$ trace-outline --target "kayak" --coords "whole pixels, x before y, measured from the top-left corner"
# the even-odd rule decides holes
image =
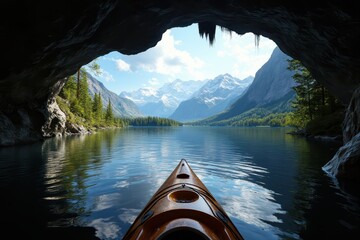
[[[243,240],[242,236],[224,210],[198,177],[191,168],[185,159],[181,159],[177,166],[166,180],[155,193],[135,220],[126,233],[122,240],[170,240],[184,239],[189,240],[193,239],[202,240]]]

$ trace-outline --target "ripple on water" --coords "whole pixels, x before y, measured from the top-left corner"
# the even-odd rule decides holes
[[[5,197],[1,199],[5,218],[21,225],[30,216],[40,214],[51,219],[43,223],[52,226],[95,226],[97,235],[101,240],[120,239],[137,215],[183,157],[187,160],[195,172],[233,220],[240,231],[247,240],[300,239],[300,234],[305,234],[309,239],[317,234],[329,238],[335,233],[346,239],[351,239],[351,233],[358,232],[360,214],[358,194],[351,194],[343,189],[342,184],[329,184],[328,179],[316,166],[323,166],[322,162],[332,156],[327,146],[322,147],[285,134],[283,129],[231,128],[183,128],[124,129],[117,131],[106,131],[84,136],[52,139],[27,147],[0,149],[0,185]],[[34,221],[27,221],[28,226],[36,228],[38,223]],[[358,193],[358,186],[355,186],[353,192]],[[333,214],[327,214],[330,208]],[[329,226],[322,230],[321,226]]]

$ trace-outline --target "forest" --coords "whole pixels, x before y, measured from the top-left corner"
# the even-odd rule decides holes
[[[136,126],[179,126],[183,124],[170,119],[157,117],[120,118],[120,117],[114,116],[112,103],[109,98],[107,106],[104,106],[102,97],[100,93],[96,93],[92,98],[89,92],[89,88],[88,84],[87,73],[84,68],[80,68],[75,75],[70,76],[56,99],[58,104],[61,109],[67,116],[67,122],[83,126],[88,129],[94,129],[115,127]],[[99,71],[100,67],[94,60],[89,66],[95,73]]]
[[[292,102],[292,107],[293,111],[289,113],[286,117],[285,125],[293,126],[304,132],[307,135],[342,135],[341,125],[344,118],[344,114],[345,110],[343,104],[337,99],[317,80],[310,73],[302,64],[299,60],[291,59],[293,60],[289,60],[289,69],[295,72],[293,78],[297,84],[294,88],[296,94],[295,98]]]
[[[289,126],[294,127],[303,134],[308,135],[341,135],[341,126],[344,115],[344,108],[340,101],[331,95],[322,84],[314,79],[309,71],[297,60],[293,59],[288,61],[289,63],[288,69],[295,71],[293,77],[297,85],[293,88],[295,92],[295,97],[292,101],[290,111],[280,112],[274,112],[270,109],[262,108],[253,109],[230,119],[221,121],[216,123],[217,126],[267,126],[276,127]],[[104,106],[100,92],[91,97],[88,89],[87,74],[84,68],[80,68],[76,74],[70,77],[61,91],[57,99],[58,104],[67,117],[67,121],[76,124],[81,125],[89,129],[132,126],[182,126],[183,124],[177,121],[170,119],[150,116],[135,118],[123,118],[114,116],[112,104],[109,98],[107,106]],[[101,68],[94,60],[89,66],[95,73]]]

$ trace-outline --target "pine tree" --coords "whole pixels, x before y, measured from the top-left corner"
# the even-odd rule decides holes
[[[90,97],[87,75],[85,68],[80,68],[75,75],[69,77],[63,88],[60,93],[59,96],[64,99],[62,107],[67,110],[67,115],[71,116],[72,121],[76,122],[78,124],[83,124],[87,126],[87,127],[92,126],[97,127],[106,125],[111,126],[115,125],[120,127],[128,125],[129,121],[114,117],[111,101],[110,98],[106,110],[103,109],[103,104],[102,99],[100,93],[95,93],[93,99]],[[96,62],[95,60],[87,66],[97,75],[102,73],[100,67]]]
[[[107,124],[112,124],[114,122],[114,118],[111,102],[110,97],[108,103],[106,110],[105,116],[105,120]]]
[[[311,75],[309,71],[302,65],[300,61],[293,59],[289,61],[289,69],[295,71],[293,78],[298,85],[293,88],[296,93],[296,97],[293,103],[293,108],[300,113],[305,117],[304,121],[308,121],[313,119],[315,111],[314,94],[314,90],[316,85],[316,81]]]
[[[96,124],[100,124],[102,122],[103,116],[103,108],[102,99],[100,93],[95,93],[94,97],[93,110],[93,117]]]
[[[289,64],[288,69],[295,71],[293,78],[297,84],[293,89],[296,93],[295,99],[292,103],[292,107],[294,108],[294,112],[290,114],[287,120],[292,125],[303,128],[305,128],[308,123],[325,115],[333,112],[339,108],[339,103],[325,88],[320,82],[316,81],[308,70],[302,64],[299,60],[291,59],[293,60],[289,60]]]
[[[89,93],[87,78],[87,74],[86,71],[81,69],[80,81],[79,88],[79,95],[78,99],[81,107],[81,113],[84,118],[88,120],[91,120],[92,118],[92,101],[91,97]]]
[[[97,59],[95,59],[89,64],[89,68],[93,71],[96,76],[101,75],[101,70],[100,66],[97,62]]]
[[[62,89],[59,94],[62,98],[69,99],[67,100],[71,101],[76,98],[76,90],[77,86],[76,81],[74,76],[70,76]]]
[[[77,71],[77,89],[76,94],[77,98],[79,98],[80,92],[80,81],[81,69],[80,67]]]

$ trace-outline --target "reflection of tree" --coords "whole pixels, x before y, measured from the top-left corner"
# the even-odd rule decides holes
[[[298,157],[298,173],[295,180],[296,182],[296,191],[293,195],[293,205],[289,209],[288,214],[291,218],[293,224],[292,228],[298,232],[301,238],[308,239],[312,239],[321,236],[321,239],[332,239],[336,234],[342,235],[341,239],[347,239],[345,229],[339,225],[339,216],[344,217],[344,214],[336,199],[338,197],[334,189],[329,184],[329,180],[321,168],[327,160],[331,158],[339,146],[333,145],[329,143],[311,142],[305,141],[298,141],[297,151],[299,152]]]
[[[88,179],[93,178],[97,171],[100,170],[103,164],[103,149],[105,148],[110,152],[118,131],[100,131],[100,132],[84,136],[75,136],[64,138],[49,139],[43,143],[43,155],[47,157],[45,182],[47,189],[46,197],[53,210],[54,214],[61,218],[65,217],[67,219],[61,219],[62,223],[67,223],[72,224],[77,215],[83,215],[87,213],[86,202],[88,194],[87,190],[89,186]]]
[[[295,192],[289,193],[289,202],[287,207],[287,211],[286,222],[289,226],[288,227],[290,232],[297,232],[298,228],[302,228],[306,223],[304,216],[305,211],[311,209],[311,202],[314,197],[316,191],[315,187],[316,181],[314,181],[314,172],[309,171],[309,169],[314,168],[310,165],[314,163],[309,162],[309,153],[310,147],[307,141],[301,139],[297,139],[295,151],[297,152],[298,160],[294,159],[294,163],[297,163],[299,171],[295,177],[294,188]]]
[[[104,142],[109,153],[111,152],[112,148],[113,144],[114,146],[114,141],[119,134],[123,132],[121,129],[115,129],[117,130],[109,131],[105,131],[101,134],[103,134],[103,142]]]

